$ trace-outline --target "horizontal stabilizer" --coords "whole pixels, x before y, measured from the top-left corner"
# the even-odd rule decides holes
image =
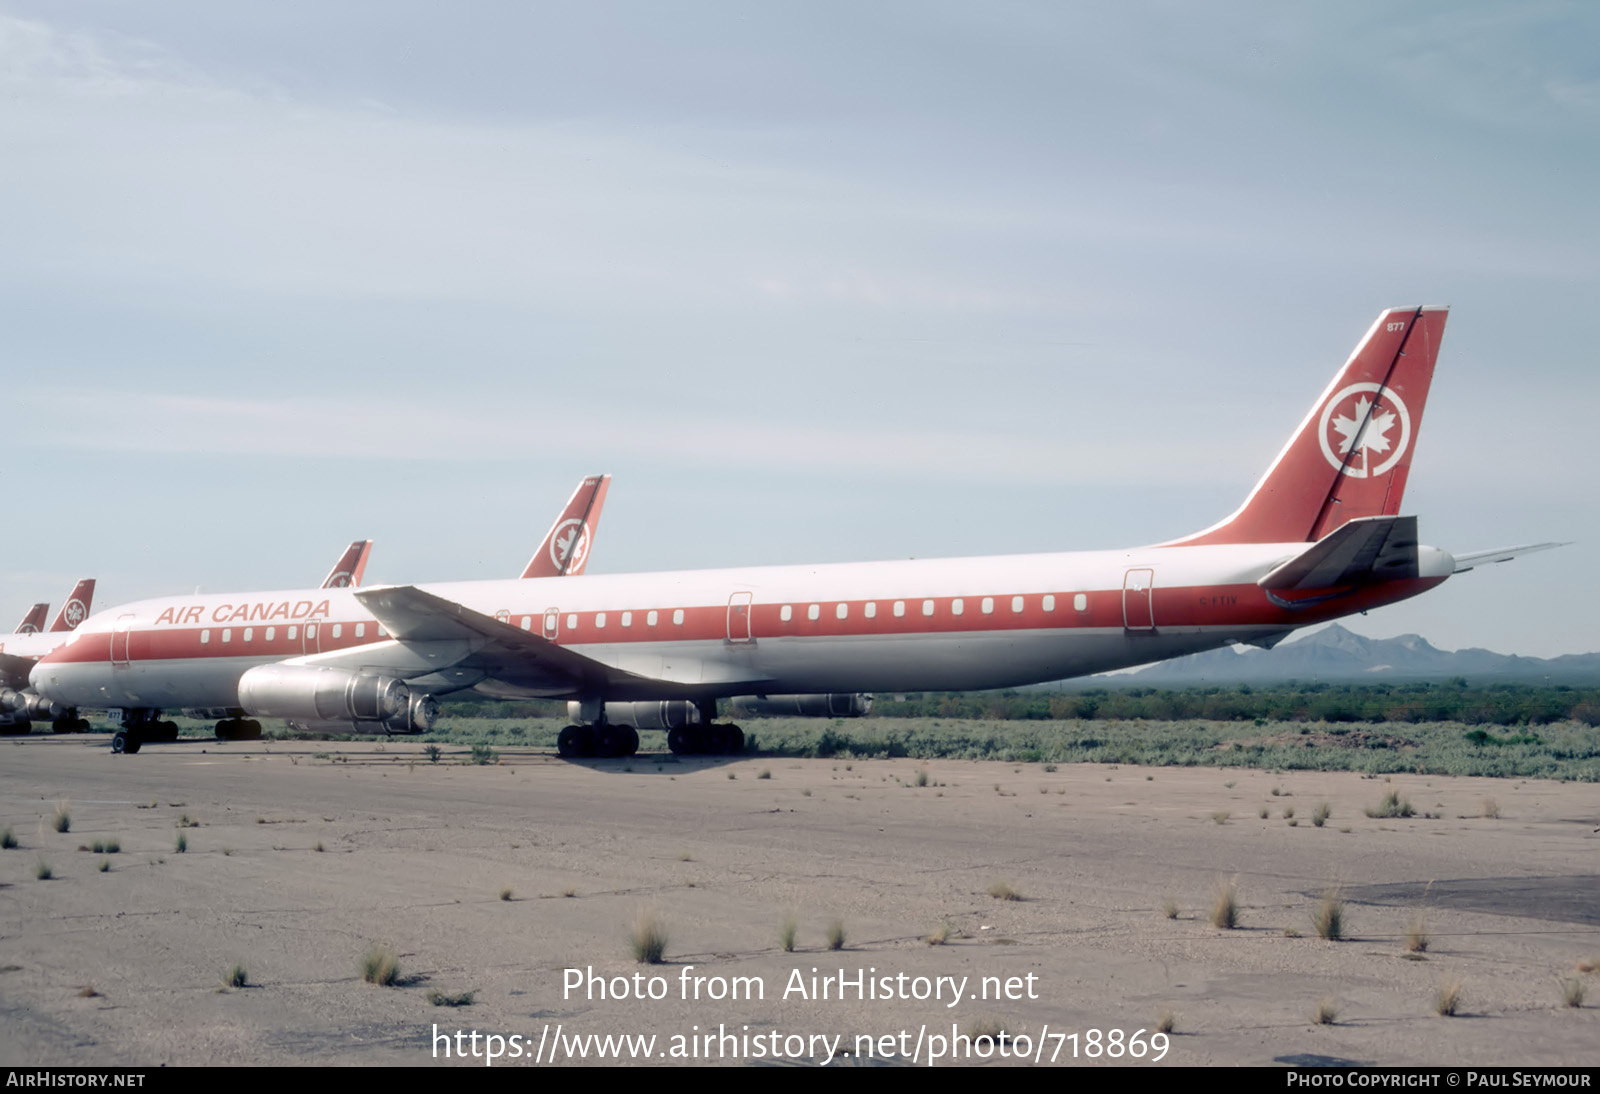
[[[1352,520],[1318,541],[1303,552],[1276,567],[1256,583],[1269,590],[1298,590],[1325,589],[1419,576],[1416,517],[1378,516]]]
[[[1506,561],[1519,556],[1568,545],[1568,542],[1546,542],[1536,544],[1522,545],[1493,550],[1470,553],[1455,556],[1456,564],[1453,573],[1463,573],[1476,567]]]

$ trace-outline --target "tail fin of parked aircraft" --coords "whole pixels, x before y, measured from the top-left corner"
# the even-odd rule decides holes
[[[321,588],[335,588],[358,587],[362,580],[372,547],[373,541],[369,540],[353,541],[347,548],[323,582]]]
[[[49,628],[50,632],[60,632],[74,630],[90,613],[96,583],[96,579],[82,579],[76,585]]]
[[[583,479],[521,575],[522,578],[577,576],[583,572],[603,507],[611,476],[601,475]]]
[[[48,602],[35,603],[18,625],[14,633],[19,634],[28,634],[37,633],[43,629],[47,618],[48,610]]]
[[[1242,506],[1220,523],[1168,546],[1184,545],[1318,541],[1353,518],[1396,515],[1399,511],[1448,310],[1436,307],[1391,309],[1382,313]]]

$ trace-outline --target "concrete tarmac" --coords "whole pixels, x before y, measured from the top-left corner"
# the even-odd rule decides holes
[[[1600,974],[1579,971],[1600,959],[1600,793],[1580,783],[1357,774],[873,759],[677,760],[666,754],[571,765],[539,751],[501,750],[497,764],[471,765],[466,748],[447,747],[436,764],[413,742],[184,742],[113,756],[104,737],[34,737],[0,744],[0,820],[20,846],[0,852],[0,1053],[14,1065],[395,1064],[557,1062],[921,1064],[1094,1064],[1150,1064],[1153,1032],[1164,1014],[1174,1023],[1160,1064],[1593,1065],[1600,1062]],[[358,965],[376,943],[399,955],[396,986],[364,983]],[[664,964],[637,964],[630,947],[641,916],[665,933]],[[1318,938],[1313,915],[1330,889],[1343,898],[1344,941]],[[1208,922],[1219,886],[1235,885],[1239,925],[1228,931]],[[1419,816],[1383,819],[1363,815],[1392,790],[1410,800]],[[1458,985],[1458,1015],[1437,1016],[1435,998]],[[1563,1004],[1567,980],[1589,988],[1582,1008]],[[237,963],[247,986],[220,987]],[[466,992],[469,1006],[433,1005]],[[1312,1021],[1324,1001],[1336,1020]]]

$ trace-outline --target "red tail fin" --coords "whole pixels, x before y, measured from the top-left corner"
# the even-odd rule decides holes
[[[583,479],[521,575],[522,578],[567,576],[578,576],[585,568],[606,496],[611,476],[601,475]]]
[[[37,633],[43,628],[47,618],[48,608],[48,602],[35,603],[19,624],[14,633],[19,634],[26,634]]]
[[[359,586],[370,555],[372,544],[372,540],[352,541],[323,582],[321,588],[339,588]]]
[[[90,614],[96,579],[82,579],[77,584],[49,628],[51,632],[72,631]]]
[[[1352,519],[1399,513],[1448,309],[1424,307],[1387,310],[1381,315],[1241,507],[1221,523],[1170,545],[1315,541]]]

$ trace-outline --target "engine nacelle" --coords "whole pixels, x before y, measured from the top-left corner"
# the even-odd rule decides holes
[[[0,712],[13,714],[25,719],[53,721],[68,713],[68,708],[46,699],[32,691],[21,691],[10,688],[0,689]]]
[[[239,705],[248,715],[300,721],[406,722],[410,716],[412,694],[404,683],[391,677],[318,666],[281,664],[256,667],[246,672],[239,682]]]
[[[627,725],[639,729],[654,729],[667,730],[700,723],[699,709],[691,702],[680,700],[665,701],[609,702],[604,705],[604,715],[606,722],[612,725]],[[585,721],[581,702],[568,701],[568,717],[577,724]]]
[[[742,713],[751,715],[785,717],[825,717],[846,718],[863,717],[871,712],[874,697],[868,693],[820,693],[812,694],[754,696],[737,697],[732,701],[735,708]]]

